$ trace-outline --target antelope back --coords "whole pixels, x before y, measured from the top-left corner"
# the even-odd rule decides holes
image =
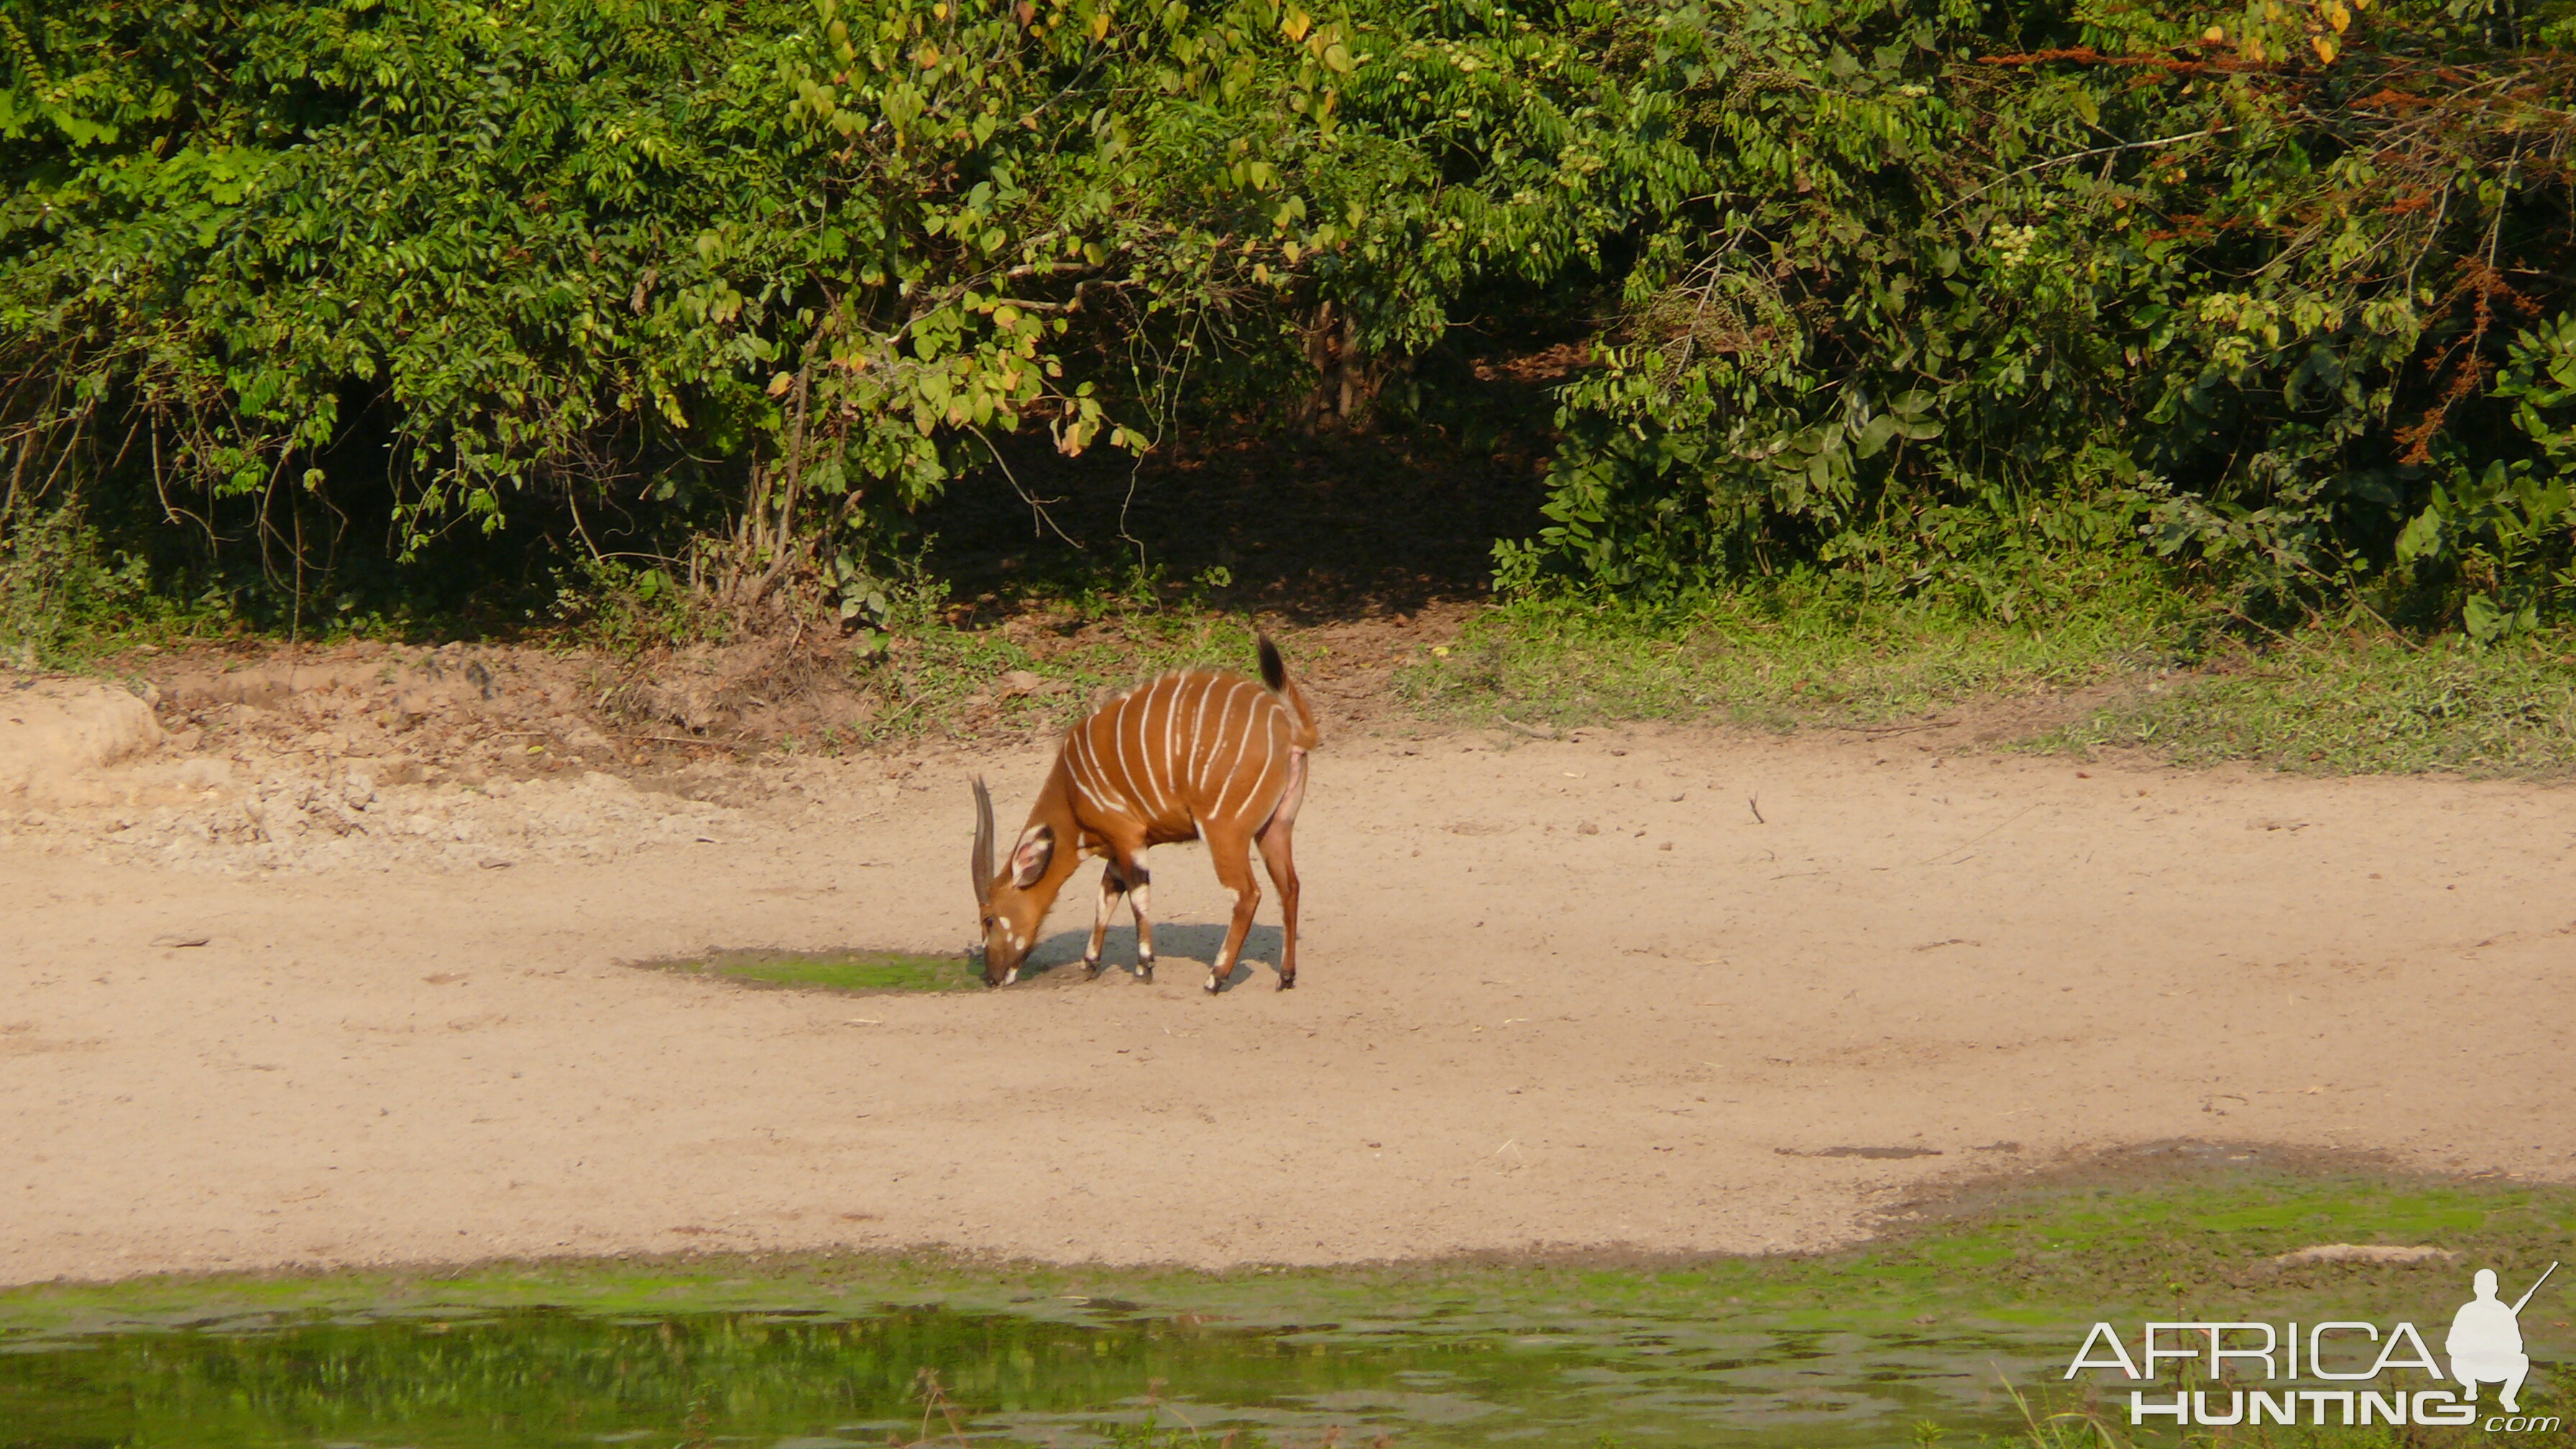
[[[1192,840],[1207,826],[1258,830],[1276,808],[1289,783],[1293,752],[1313,747],[1314,730],[1299,698],[1292,703],[1262,681],[1219,671],[1187,670],[1163,675],[1116,698],[1078,725],[1066,741],[1063,753],[1075,813],[1093,833],[1118,836],[1129,832],[1099,827],[1123,822],[1142,827],[1148,844]]]

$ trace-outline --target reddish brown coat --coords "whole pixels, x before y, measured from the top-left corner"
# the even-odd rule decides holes
[[[1144,852],[1154,845],[1206,839],[1219,880],[1234,898],[1233,922],[1212,968],[1207,989],[1216,991],[1232,971],[1260,895],[1249,862],[1255,843],[1281,897],[1283,932],[1279,985],[1294,986],[1298,887],[1291,846],[1293,824],[1304,794],[1307,754],[1320,740],[1312,711],[1267,637],[1259,640],[1263,679],[1200,669],[1167,674],[1118,696],[1069,731],[1009,861],[995,871],[989,798],[977,781],[979,820],[974,866],[983,918],[988,983],[1013,982],[1055,897],[1082,858],[1108,858],[1084,966],[1096,974],[1108,920],[1119,897],[1128,897],[1139,931],[1139,975],[1151,980],[1153,956]]]

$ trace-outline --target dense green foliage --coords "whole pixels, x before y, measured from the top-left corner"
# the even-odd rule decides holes
[[[1667,9],[1638,68],[1683,101],[1711,175],[1693,209],[1662,221],[1627,280],[1629,345],[1568,394],[1569,447],[1540,541],[1504,552],[1507,577],[1532,581],[1551,567],[1616,587],[1676,588],[1709,575],[1813,561],[1851,572],[1866,591],[1966,593],[2008,621],[2040,580],[2039,555],[2097,556],[2139,541],[2228,588],[2244,608],[2349,600],[2421,616],[2461,604],[2473,634],[2530,625],[2569,589],[2571,514],[2556,469],[2569,444],[2568,240],[2569,62],[2531,15],[2450,4],[2357,14],[2339,1],[2259,0],[2240,14],[2122,3],[1997,7],[1854,3],[1827,11],[1730,0]]]
[[[2576,447],[2576,297],[2569,296],[2571,60],[2556,0],[2255,0],[2240,11],[2102,0],[1758,0],[1127,3],[1116,0],[502,0],[23,1],[0,12],[10,83],[0,94],[0,530],[17,542],[75,500],[138,552],[112,577],[221,587],[226,557],[329,578],[348,549],[431,560],[443,536],[541,512],[589,554],[632,556],[648,589],[686,580],[742,615],[795,600],[878,612],[887,547],[949,478],[1042,457],[1007,435],[1147,452],[1192,431],[1363,420],[1371,395],[1485,299],[1607,327],[1602,346],[1563,390],[1546,528],[1497,549],[1503,585],[1673,595],[1780,569],[1822,569],[1869,597],[1939,596],[2007,620],[2060,605],[2146,549],[2254,618],[2343,606],[2492,637],[2539,627],[2576,596],[2576,516],[2561,469]]]
[[[148,6],[103,1],[38,9],[6,34],[16,71],[0,112],[11,191],[0,214],[0,349],[6,356],[12,507],[66,468],[102,489],[148,489],[169,518],[274,544],[298,494],[385,510],[406,552],[460,519],[496,528],[532,492],[590,508],[652,509],[708,536],[689,561],[741,605],[757,604],[839,519],[857,550],[962,468],[1002,462],[993,435],[1043,427],[1066,454],[1100,441],[1140,449],[1173,429],[1182,393],[1216,401],[1273,389],[1340,309],[1354,343],[1402,352],[1440,333],[1444,299],[1483,275],[1544,281],[1587,263],[1637,212],[1678,206],[1681,160],[1657,157],[1657,95],[1621,93],[1571,38],[1487,5],[1314,16],[1262,0],[1201,10],[1065,0],[1014,8],[891,0],[698,6],[558,0],[484,6],[413,0]],[[845,561],[827,574],[863,606],[868,582]]]

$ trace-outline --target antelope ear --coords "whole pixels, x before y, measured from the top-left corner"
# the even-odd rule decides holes
[[[1024,891],[1031,887],[1044,875],[1051,860],[1055,846],[1054,836],[1051,826],[1039,823],[1026,829],[1011,856],[1014,887]]]

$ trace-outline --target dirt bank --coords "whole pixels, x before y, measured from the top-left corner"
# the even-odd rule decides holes
[[[936,1244],[1049,1259],[1326,1262],[1550,1245],[1734,1251],[1823,1246],[1864,1233],[1876,1208],[1932,1180],[2168,1136],[2381,1151],[2418,1169],[2576,1179],[2562,1036],[2576,998],[2576,791],[2524,784],[2304,779],[1938,753],[1909,741],[1775,742],[1671,730],[1522,743],[1342,731],[1319,756],[1299,836],[1308,926],[1298,991],[1270,990],[1271,912],[1234,990],[1210,1000],[1197,987],[1224,915],[1199,849],[1156,852],[1161,981],[1059,970],[1002,993],[861,999],[733,989],[620,964],[713,947],[952,949],[968,936],[966,775],[982,770],[1015,821],[1043,764],[1032,748],[602,771],[558,738],[544,767],[389,770],[314,729],[215,758],[164,701],[159,742],[137,727],[28,775],[0,812],[0,1282],[274,1265],[466,1260],[498,1255]],[[1039,961],[1072,961],[1088,922],[1088,875],[1058,911]]]

